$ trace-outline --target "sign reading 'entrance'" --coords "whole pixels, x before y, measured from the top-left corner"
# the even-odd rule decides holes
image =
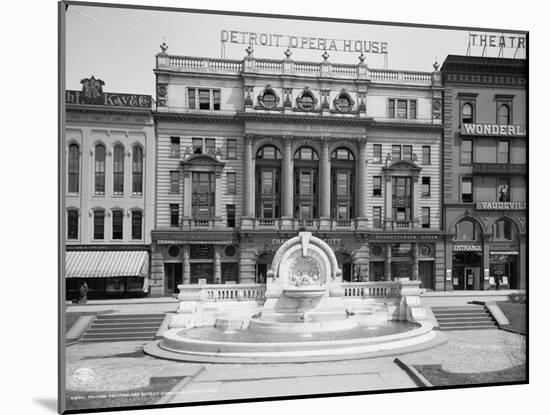
[[[453,246],[453,250],[459,252],[480,252],[482,251],[482,247],[481,245],[471,244],[456,244]]]

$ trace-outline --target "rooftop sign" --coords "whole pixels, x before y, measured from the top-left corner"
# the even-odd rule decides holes
[[[66,90],[66,104],[95,105],[118,107],[143,108],[151,108],[151,95],[146,95],[115,93],[105,93],[102,88],[105,84],[101,79],[96,79],[92,76],[81,81],[83,85],[82,91]]]
[[[228,43],[244,44],[253,46],[258,45],[262,46],[283,47],[298,49],[304,49],[364,53],[388,54],[388,43],[384,41],[372,40],[355,40],[324,38],[299,36],[288,34],[283,35],[281,34],[246,32],[231,30],[221,30],[221,40],[222,44]]]
[[[463,123],[461,126],[461,134],[464,135],[487,136],[509,136],[522,137],[526,136],[526,132],[524,127],[520,125],[508,125],[486,124],[481,124]]]

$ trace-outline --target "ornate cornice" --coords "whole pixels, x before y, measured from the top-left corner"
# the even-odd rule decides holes
[[[445,125],[441,124],[428,124],[412,123],[384,121],[372,121],[372,120],[368,122],[368,127],[375,129],[382,129],[405,130],[428,131],[434,131],[436,132],[443,131]]]
[[[66,104],[66,113],[88,113],[92,114],[117,115],[141,115],[152,116],[152,110],[145,108],[135,108],[107,106],[83,105],[78,105]]]

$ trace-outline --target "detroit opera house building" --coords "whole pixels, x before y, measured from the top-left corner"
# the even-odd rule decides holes
[[[179,284],[263,283],[275,252],[283,242],[305,229],[326,241],[335,252],[345,281],[376,281],[407,277],[421,280],[424,289],[445,290],[445,236],[442,211],[443,85],[438,65],[430,72],[370,68],[361,54],[356,64],[339,64],[332,62],[326,50],[316,62],[294,61],[290,49],[279,59],[258,59],[250,47],[242,60],[216,59],[170,55],[164,43],[156,57],[156,109],[152,112],[156,127],[155,223],[151,235],[150,296],[174,295]]]

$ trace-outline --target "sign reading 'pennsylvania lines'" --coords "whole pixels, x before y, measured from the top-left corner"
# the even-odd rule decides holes
[[[476,209],[479,210],[527,210],[527,202],[498,202],[482,201],[476,203]]]
[[[284,47],[300,49],[323,50],[341,52],[373,53],[380,54],[388,54],[388,43],[383,41],[335,39],[301,36],[266,33],[246,32],[231,30],[221,30],[221,40],[222,44],[226,42],[240,44],[279,47]]]
[[[520,136],[522,137],[526,135],[526,131],[524,127],[520,125],[508,125],[486,124],[477,124],[463,123],[461,126],[461,134],[464,135],[489,136]]]

